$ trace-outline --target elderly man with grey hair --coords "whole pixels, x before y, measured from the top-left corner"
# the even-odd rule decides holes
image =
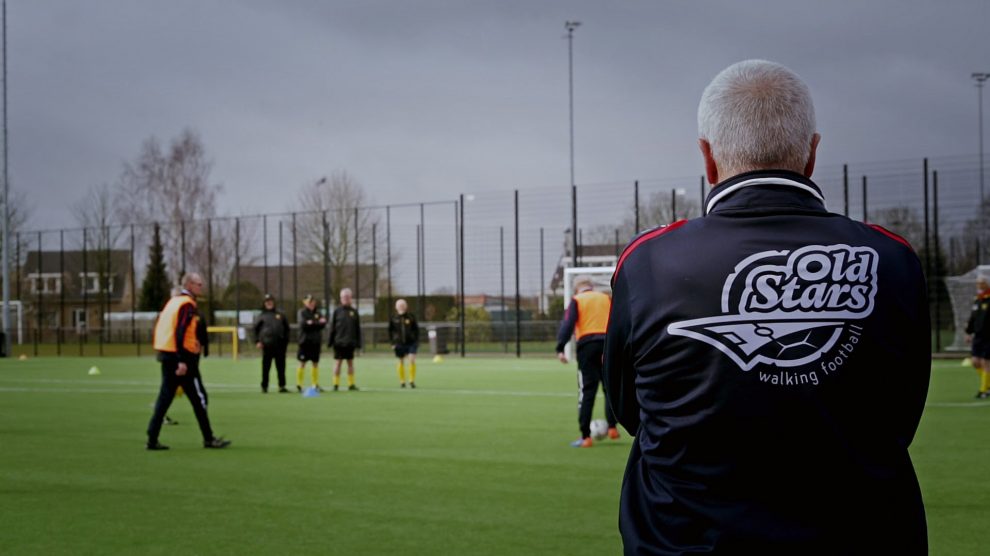
[[[354,360],[355,350],[362,349],[362,341],[359,315],[353,304],[353,291],[348,288],[343,288],[339,293],[340,305],[333,311],[329,322],[330,328],[328,344],[333,350],[335,362],[333,381],[333,391],[338,391],[340,387],[340,375],[342,362],[346,361],[347,369],[348,391],[358,391],[355,381]]]
[[[192,406],[203,437],[204,448],[227,448],[231,441],[214,436],[207,411],[208,399],[199,370],[199,357],[208,355],[208,339],[206,325],[197,308],[197,297],[203,294],[204,282],[198,273],[189,273],[183,276],[181,290],[170,298],[159,313],[154,328],[153,345],[160,363],[162,379],[153,414],[147,429],[147,449],[155,451],[167,450],[168,446],[159,443],[159,435],[163,422],[179,387],[184,390]]]
[[[711,189],[702,217],[643,232],[626,247],[616,266],[604,357],[606,392],[621,425],[635,436],[622,487],[619,522],[626,554],[919,554],[927,552],[926,522],[920,489],[908,451],[922,415],[930,376],[930,329],[925,284],[918,258],[908,243],[892,232],[829,212],[820,188],[811,180],[819,141],[810,91],[795,73],[776,63],[749,59],[726,68],[705,88],[698,111],[699,144]]]

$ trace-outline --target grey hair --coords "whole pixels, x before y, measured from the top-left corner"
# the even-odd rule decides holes
[[[575,278],[573,285],[574,290],[577,291],[584,288],[594,289],[594,282],[589,275],[580,275]]]
[[[349,288],[344,288],[340,290],[340,295],[342,295],[345,293],[350,294],[348,295],[353,295],[353,293],[351,289]]]
[[[745,60],[729,66],[717,75],[705,89],[702,95],[698,110],[699,137],[711,145],[713,156],[720,166],[739,172],[764,168],[781,168],[802,172],[809,158],[812,138],[816,131],[814,108],[809,89],[799,76],[785,66],[764,60]]]
[[[202,278],[200,274],[196,272],[186,272],[181,278],[180,282],[182,287],[185,288],[193,281],[202,281]]]

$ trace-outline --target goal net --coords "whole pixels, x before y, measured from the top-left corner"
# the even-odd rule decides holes
[[[990,279],[990,265],[981,265],[962,275],[945,278],[945,283],[951,302],[955,334],[952,344],[946,347],[947,350],[969,351],[969,347],[964,341],[965,330],[971,311],[976,292],[976,283],[979,278]]]
[[[571,299],[575,293],[574,290],[574,283],[578,277],[586,277],[592,280],[596,291],[600,291],[606,293],[611,297],[611,279],[615,270],[615,266],[601,266],[597,267],[573,267],[564,269],[563,285],[564,299],[564,306],[565,310],[570,304]],[[569,360],[573,361],[575,356],[574,347],[575,342],[572,338],[565,347],[565,353]]]

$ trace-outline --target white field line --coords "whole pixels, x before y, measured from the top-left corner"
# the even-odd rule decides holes
[[[73,379],[0,379],[0,382],[54,384],[76,384],[88,386],[83,388],[57,387],[0,386],[0,393],[8,392],[29,393],[88,393],[111,394],[144,394],[157,392],[160,383],[156,382],[110,380],[100,380],[100,386],[116,385],[123,386],[143,386],[143,389],[87,387],[93,384],[92,381]],[[388,389],[362,388],[366,392],[388,392],[406,395],[439,395],[532,397],[573,398],[577,393],[488,390],[454,389],[437,389],[421,388],[415,391]],[[980,401],[970,402],[928,402],[925,407],[940,408],[959,408],[990,407],[990,402]],[[207,383],[208,391],[232,392],[257,391],[257,386],[239,384]],[[330,391],[323,395],[333,395]]]
[[[159,382],[128,381],[116,380],[99,380],[99,386],[90,381],[75,379],[0,379],[0,383],[4,382],[19,384],[15,386],[0,386],[0,393],[7,392],[78,393],[155,394],[160,386]],[[526,397],[555,397],[574,398],[578,393],[515,391],[455,389],[419,389],[414,392],[410,390],[362,388],[365,392],[389,392],[418,395],[427,394]],[[238,384],[212,383],[206,382],[207,392],[253,392],[257,390],[257,386]],[[52,386],[20,386],[20,384],[84,385],[80,388]],[[144,388],[139,389],[127,388],[106,388],[106,386],[139,386]],[[330,391],[323,395],[331,395]]]

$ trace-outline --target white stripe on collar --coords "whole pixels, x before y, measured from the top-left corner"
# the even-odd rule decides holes
[[[784,178],[772,177],[755,178],[739,182],[728,187],[711,198],[706,205],[706,214],[710,213],[716,204],[724,197],[742,188],[757,185],[781,185],[793,187],[807,191],[824,204],[825,200],[823,196],[812,187],[796,181]]]

